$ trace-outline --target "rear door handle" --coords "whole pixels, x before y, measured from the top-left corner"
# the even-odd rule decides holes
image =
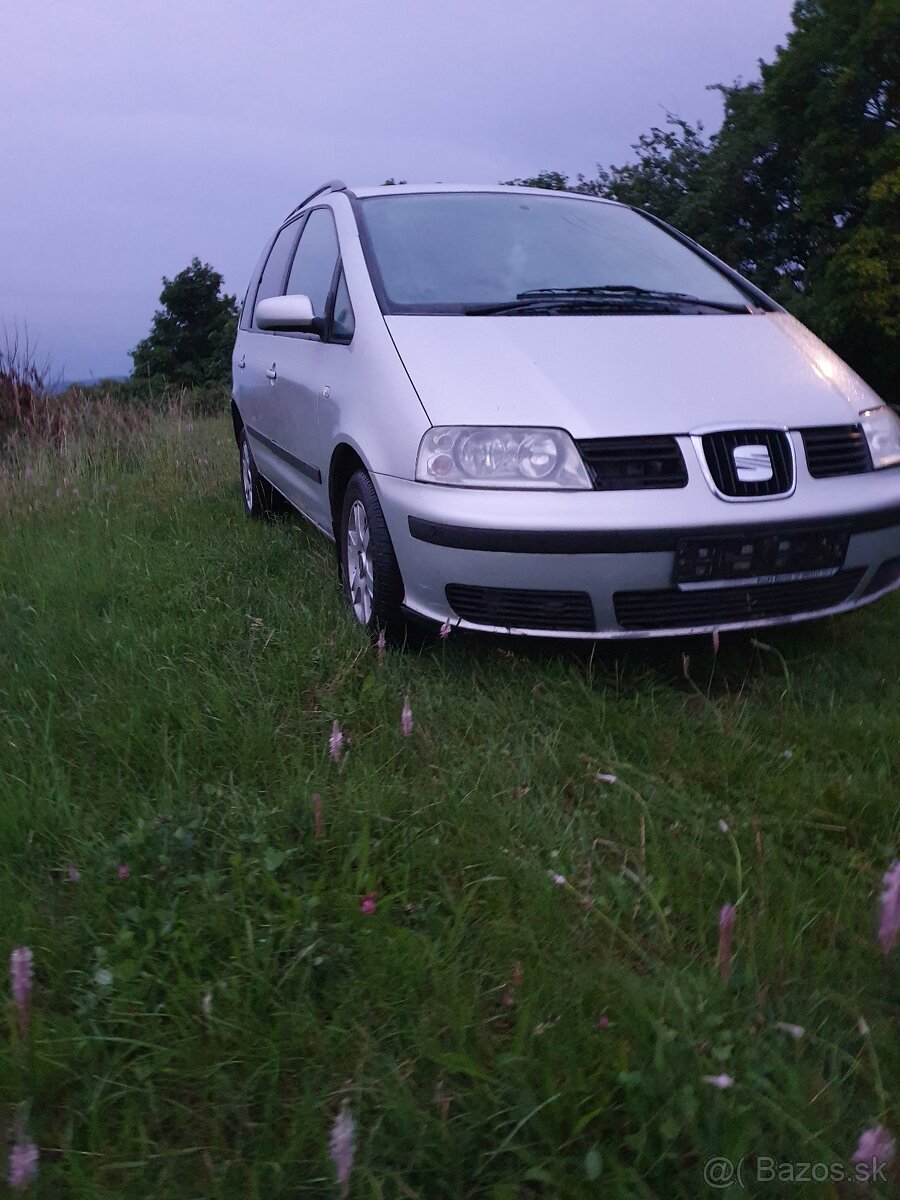
[[[242,354],[241,357],[237,363],[237,367],[243,370],[246,364],[245,359],[245,354]]]
[[[276,363],[273,363],[271,368],[267,369],[265,372],[266,378],[274,382],[277,377]]]

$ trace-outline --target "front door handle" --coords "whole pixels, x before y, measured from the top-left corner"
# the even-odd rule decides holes
[[[277,376],[276,364],[274,362],[271,367],[265,371],[266,378],[273,382],[276,380]]]
[[[244,370],[246,363],[245,358],[245,354],[242,354],[241,357],[237,363],[238,368]]]

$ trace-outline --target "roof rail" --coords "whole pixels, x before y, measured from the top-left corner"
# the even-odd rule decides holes
[[[342,191],[346,190],[347,186],[342,180],[334,179],[329,181],[314,191],[298,204],[287,216],[291,217],[302,209],[312,200],[322,194],[332,192]]]

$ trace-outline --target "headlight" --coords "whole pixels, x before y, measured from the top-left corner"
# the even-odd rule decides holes
[[[592,485],[585,466],[570,436],[562,430],[536,428],[467,426],[463,427],[433,427],[423,437],[417,457],[416,480],[458,486],[529,489],[591,489]]]
[[[900,464],[900,419],[894,411],[886,406],[861,412],[861,424],[866,436],[873,464],[876,469]]]

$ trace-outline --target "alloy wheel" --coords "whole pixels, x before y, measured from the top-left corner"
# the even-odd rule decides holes
[[[363,625],[368,625],[372,612],[374,593],[374,579],[369,546],[370,540],[369,522],[365,507],[360,500],[355,500],[350,511],[347,529],[347,564],[350,599],[356,619]]]
[[[245,504],[248,512],[252,512],[254,505],[254,487],[249,446],[245,437],[241,450],[241,470],[242,482]]]

